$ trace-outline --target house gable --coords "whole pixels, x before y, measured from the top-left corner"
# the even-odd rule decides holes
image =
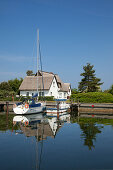
[[[57,81],[55,75],[54,77],[51,84],[48,94],[50,95],[48,96],[55,96],[53,97],[58,98],[58,86]]]

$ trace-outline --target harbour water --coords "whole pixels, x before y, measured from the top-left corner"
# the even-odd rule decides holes
[[[113,119],[109,119],[97,118],[94,117],[90,118],[81,117],[77,117],[73,115],[66,114],[62,116],[58,119],[55,117],[48,117],[45,115],[40,114],[38,115],[20,117],[13,115],[0,115],[0,169],[3,170],[26,170],[64,170],[93,169],[113,169]]]

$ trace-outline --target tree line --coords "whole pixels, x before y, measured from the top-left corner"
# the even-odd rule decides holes
[[[11,80],[1,82],[0,85],[0,100],[12,100],[12,97],[14,97],[16,101],[17,100],[20,98],[16,98],[16,95],[19,95],[19,88],[23,80],[23,78],[18,78],[20,79],[16,78]],[[32,70],[28,70],[26,73],[27,76],[31,76],[35,75]]]
[[[2,99],[2,100],[6,98],[9,100],[11,100],[12,96],[20,95],[19,94],[19,88],[23,80],[23,78],[18,79],[16,78],[12,80],[8,80],[7,82],[5,81],[0,83],[0,99]]]

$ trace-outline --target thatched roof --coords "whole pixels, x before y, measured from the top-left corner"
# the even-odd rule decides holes
[[[69,89],[70,83],[63,83],[62,81],[58,75],[55,75],[58,85],[60,89],[60,91],[62,91],[67,92]]]
[[[70,84],[68,83],[63,83],[57,74],[54,74],[50,72],[43,72],[39,71],[38,76],[39,74],[38,79],[37,81],[37,75],[36,77],[37,73],[35,76],[26,76],[23,81],[21,85],[20,86],[19,90],[23,90],[22,91],[26,90],[30,91],[28,90],[32,90],[36,91],[37,89],[37,82],[38,84],[38,90],[43,89],[42,78],[42,74],[43,74],[44,90],[49,90],[54,77],[56,78],[57,84],[59,88],[59,91],[68,91],[69,87]]]
[[[23,81],[21,85],[20,86],[19,90],[32,90],[36,91],[37,89],[37,82],[38,84],[38,89],[43,89],[42,80],[42,76],[38,77],[38,81],[37,78],[37,76],[26,76]],[[44,88],[45,90],[49,90],[51,84],[54,76],[48,76],[50,77],[45,76],[47,77],[43,77],[44,84]]]

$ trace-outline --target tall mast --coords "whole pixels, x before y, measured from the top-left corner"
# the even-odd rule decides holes
[[[38,70],[39,68],[38,69],[39,63],[38,64],[39,59],[39,29],[37,29],[37,94],[38,92]]]

